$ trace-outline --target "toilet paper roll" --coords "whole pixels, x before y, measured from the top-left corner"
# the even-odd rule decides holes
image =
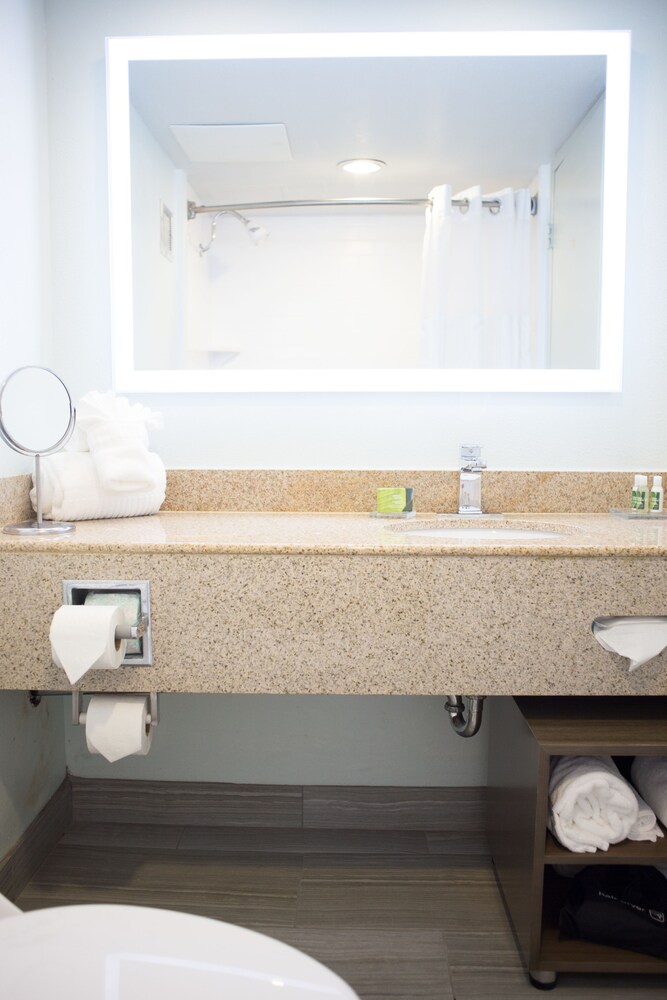
[[[123,608],[125,624],[129,626],[137,626],[141,613],[140,594],[133,592],[104,592],[92,591],[85,596],[84,606],[119,606]],[[127,639],[126,654],[137,654],[141,652],[141,641],[137,639]]]
[[[131,755],[144,756],[150,751],[152,739],[152,729],[148,723],[149,699],[144,696],[93,695],[90,700],[86,714],[86,740],[89,753],[102,754],[110,763]]]
[[[64,670],[71,684],[76,684],[89,669],[115,669],[120,665],[126,654],[126,640],[116,640],[115,630],[125,622],[123,609],[117,606],[102,606],[64,605],[57,610],[53,617],[50,629],[50,637],[53,662]]]

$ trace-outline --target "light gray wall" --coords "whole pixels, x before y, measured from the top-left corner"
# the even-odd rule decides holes
[[[0,377],[19,365],[50,361],[47,283],[48,271],[49,237],[46,93],[46,69],[45,26],[41,0],[4,0],[0,5],[0,37],[3,43],[0,64],[0,133],[3,137],[3,152],[0,158],[0,189],[3,193],[3,238],[0,242]],[[60,702],[30,708],[26,693],[2,692],[0,696],[0,858],[4,855],[52,795],[65,776],[64,731]],[[26,471],[30,464],[0,443],[0,476]],[[10,623],[0,622],[0,627],[8,628]]]
[[[131,757],[112,765],[87,753],[83,728],[67,726],[67,753],[69,770],[79,776],[287,784],[320,784],[426,786],[486,784],[487,727],[471,741],[460,738],[451,729],[442,698],[237,695],[227,696],[165,695],[160,698],[160,719],[148,757]]]
[[[632,28],[633,46],[625,372],[623,394],[523,395],[308,395],[147,397],[145,401],[164,412],[165,428],[154,441],[169,465],[179,467],[452,468],[459,442],[468,439],[484,443],[488,461],[495,467],[541,469],[632,469],[664,467],[667,456],[667,396],[664,391],[667,354],[664,319],[667,314],[667,245],[663,234],[667,203],[664,167],[667,151],[667,61],[664,57],[667,5],[653,0],[486,0],[363,0],[194,0],[177,4],[152,0],[46,0],[49,45],[54,325],[58,365],[77,393],[110,387],[110,363],[104,101],[104,35],[268,31]],[[429,784],[435,773],[445,783],[482,780],[484,753],[481,743],[448,743],[442,768],[421,746],[437,746],[442,724],[438,699],[360,700],[351,711],[332,698],[317,709],[317,727],[301,729],[298,700],[284,699],[264,714],[261,702],[241,710],[232,699],[212,698],[200,717],[195,698],[169,699],[167,722],[148,761],[124,763],[123,768],[161,771],[162,776],[195,776],[215,770],[217,746],[227,751],[226,780],[262,780],[270,773],[284,780],[307,769],[311,780],[347,782],[353,774],[372,784],[402,773],[416,784]],[[121,772],[80,756],[80,734],[70,734],[69,759],[74,770],[110,774]],[[386,742],[381,715],[400,717],[399,740]],[[228,737],[232,708],[248,725],[233,725],[235,739]],[[278,767],[276,746],[287,747]],[[384,747],[379,758],[370,748]]]
[[[0,860],[16,841],[65,778],[64,726],[60,698],[44,699],[38,708],[30,706],[26,692],[1,692],[0,697]]]
[[[0,189],[3,193],[2,225],[4,237],[0,241],[0,380],[19,365],[51,362],[49,287],[50,233],[46,95],[46,55],[44,14],[41,0],[4,0],[0,6],[0,37],[2,41],[2,57],[0,61],[0,134],[3,138],[0,159]],[[10,450],[0,441],[0,476],[27,471],[31,463]]]

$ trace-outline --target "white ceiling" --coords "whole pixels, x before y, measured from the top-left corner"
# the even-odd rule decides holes
[[[455,191],[479,183],[486,193],[507,185],[522,186],[530,182],[540,164],[548,161],[605,88],[605,58],[594,56],[523,57],[357,58],[132,62],[130,73],[132,102],[176,166],[185,168],[202,204],[302,198],[361,197],[424,197],[435,183],[451,183]],[[253,124],[284,123],[293,156],[293,162],[190,163],[169,128],[173,124]],[[377,174],[357,178],[340,170],[337,162],[356,157],[384,159],[388,166]]]

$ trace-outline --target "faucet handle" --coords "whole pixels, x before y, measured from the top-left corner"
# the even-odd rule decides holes
[[[469,470],[467,471],[482,469],[486,468],[486,463],[482,460],[481,455],[482,447],[477,445],[460,445],[460,466],[462,470]]]

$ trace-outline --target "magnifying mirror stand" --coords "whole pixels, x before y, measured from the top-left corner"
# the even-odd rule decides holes
[[[3,529],[3,533],[22,535],[45,534],[62,534],[74,531],[76,526],[73,522],[44,521],[42,510],[41,485],[41,454],[35,454],[35,464],[34,477],[35,493],[36,519],[6,525]]]
[[[76,421],[76,414],[69,391],[63,381],[51,369],[36,365],[27,365],[19,368],[10,373],[0,386],[0,437],[8,446],[21,455],[33,457],[35,461],[34,478],[36,519],[8,525],[3,528],[4,533],[20,535],[58,535],[72,532],[76,527],[74,523],[44,520],[43,515],[41,480],[41,459],[59,452],[71,437]],[[46,375],[49,381],[54,380],[65,395],[68,413],[67,425],[64,432],[52,446],[34,448],[19,440],[16,431],[10,431],[7,422],[7,414],[3,412],[4,397],[8,386],[16,377],[25,378],[27,372],[39,372],[42,378]],[[24,393],[24,398],[31,399],[30,393]]]

